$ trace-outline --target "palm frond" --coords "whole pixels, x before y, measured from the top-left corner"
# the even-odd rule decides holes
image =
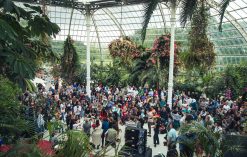
[[[144,14],[143,18],[144,18],[142,25],[141,38],[143,44],[144,41],[146,36],[146,32],[149,22],[154,11],[157,7],[158,3],[159,5],[160,0],[150,0],[150,1],[144,4]]]
[[[185,135],[194,135],[189,138],[185,136],[183,139],[178,142],[181,143],[187,146],[192,150],[199,146],[197,145],[200,144],[207,155],[215,156],[215,155],[219,148],[220,144],[219,140],[220,136],[218,136],[218,133],[214,133],[213,131],[208,129],[200,124],[196,122],[191,123],[193,124],[186,124],[181,127],[179,131],[179,134],[184,136]],[[192,137],[194,138],[191,138]]]
[[[222,0],[220,4],[220,13],[219,11],[220,15],[220,20],[219,27],[219,31],[222,31],[222,24],[225,12],[231,0]]]
[[[26,89],[27,87],[28,91],[33,92],[37,91],[37,90],[34,84],[32,84],[34,83],[27,79],[24,79],[26,84]]]
[[[63,148],[57,155],[57,157],[67,156],[71,156],[82,157],[88,156],[91,150],[91,149],[88,137],[84,132],[80,131],[68,131],[66,137],[67,135],[67,140],[63,142],[62,143],[62,148]]]
[[[181,3],[181,8],[180,21],[182,26],[184,27],[186,24],[188,19],[191,20],[193,14],[197,7],[198,1],[199,0],[182,0]]]

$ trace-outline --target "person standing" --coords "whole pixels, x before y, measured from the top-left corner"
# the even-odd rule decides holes
[[[173,123],[170,123],[169,126],[170,129],[167,136],[167,142],[168,150],[173,149],[171,148],[175,145],[176,147],[176,143],[177,135],[176,131],[173,126]]]
[[[102,146],[101,146],[103,149],[104,145],[105,135],[109,128],[109,123],[107,118],[104,118],[102,123],[102,127],[103,131],[101,136],[102,140]]]
[[[42,109],[40,109],[38,113],[37,123],[38,129],[38,133],[43,133],[44,131],[44,117],[43,119],[44,115],[42,113]]]
[[[90,134],[91,124],[87,118],[85,118],[85,123],[83,124],[83,128],[84,132],[88,135],[89,138]]]
[[[154,136],[153,137],[154,147],[156,147],[156,144],[159,145],[159,137],[158,137],[160,129],[161,123],[161,121],[159,117],[158,116],[154,127]]]
[[[151,107],[147,113],[148,121],[148,133],[149,135],[147,136],[151,136],[151,126],[153,123],[153,118],[154,114],[152,110],[152,109]]]

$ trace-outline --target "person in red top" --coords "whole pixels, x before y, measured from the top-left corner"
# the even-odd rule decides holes
[[[100,118],[101,120],[105,118],[107,118],[107,113],[105,109],[106,108],[103,108],[100,113]]]

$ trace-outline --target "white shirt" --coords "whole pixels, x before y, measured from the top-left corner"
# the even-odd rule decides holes
[[[74,106],[73,110],[74,108],[74,112],[76,115],[80,115],[81,110],[81,106]]]
[[[228,105],[224,105],[223,108],[226,112],[227,111],[230,109],[230,106]]]
[[[62,104],[60,104],[60,107],[61,113],[64,113],[65,111],[64,105]]]
[[[38,127],[44,126],[44,122],[43,115],[41,114],[39,114],[37,119],[37,123]]]

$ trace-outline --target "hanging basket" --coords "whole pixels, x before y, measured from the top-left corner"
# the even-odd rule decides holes
[[[170,42],[171,37],[170,34],[166,34],[168,35],[161,35],[160,37],[156,38],[153,44],[153,46],[151,50],[151,56],[154,58],[160,58],[161,65],[162,64],[169,64],[170,56]],[[175,66],[179,65],[180,63],[178,56],[179,51],[179,47],[176,41],[174,43],[174,62]]]
[[[136,58],[140,56],[141,52],[138,48],[138,46],[127,37],[125,37],[121,39],[116,39],[111,42],[108,47],[110,52],[110,55],[114,58],[118,57],[126,59],[132,59]]]

